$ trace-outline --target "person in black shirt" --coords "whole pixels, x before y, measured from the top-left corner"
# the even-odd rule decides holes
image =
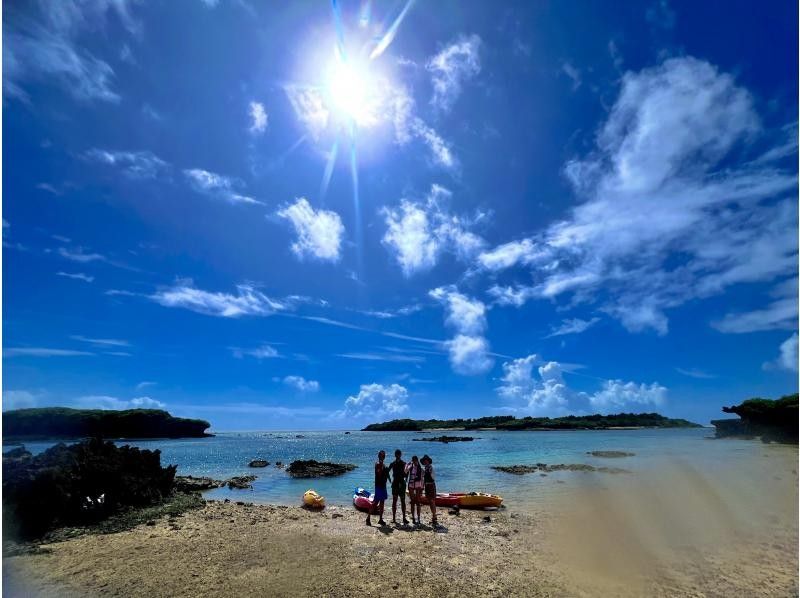
[[[406,464],[401,458],[402,452],[398,449],[395,452],[395,459],[390,465],[392,496],[392,509],[393,523],[396,524],[396,515],[398,499],[400,499],[402,512],[403,525],[407,527],[408,523],[406,516],[406,503],[405,499],[406,487],[406,475],[405,468]]]

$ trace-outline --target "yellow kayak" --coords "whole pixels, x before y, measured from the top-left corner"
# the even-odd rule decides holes
[[[306,507],[320,509],[325,507],[325,498],[313,490],[309,490],[304,493],[303,498],[303,502]]]
[[[474,492],[470,493],[456,494],[459,498],[459,506],[463,508],[476,508],[499,507],[501,506],[503,499],[501,496],[478,492]]]

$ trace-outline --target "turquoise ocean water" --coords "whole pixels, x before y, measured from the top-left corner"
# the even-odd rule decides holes
[[[439,492],[480,491],[502,494],[506,504],[520,506],[558,497],[579,483],[607,483],[611,474],[562,471],[541,476],[537,473],[517,476],[493,470],[491,465],[581,463],[597,466],[623,467],[634,472],[651,472],[666,462],[686,462],[699,470],[716,471],[764,456],[766,451],[776,450],[756,441],[712,440],[713,429],[697,429],[539,432],[498,432],[494,431],[452,432],[447,434],[476,436],[476,441],[455,443],[419,442],[412,439],[440,433],[331,431],[319,432],[233,432],[200,439],[158,440],[120,440],[116,443],[162,450],[162,464],[177,464],[179,475],[208,476],[221,479],[237,475],[258,475],[252,490],[219,489],[206,493],[206,497],[278,504],[298,504],[304,491],[312,487],[325,496],[329,504],[350,505],[354,486],[371,488],[373,484],[372,464],[379,450],[384,448],[390,461],[396,448],[402,449],[406,461],[413,455],[429,454],[433,458]],[[316,479],[294,479],[273,465],[277,460],[287,464],[296,459],[312,459],[356,464],[359,468],[342,476]],[[637,453],[634,457],[614,459],[592,457],[586,453],[598,450],[619,450]],[[248,468],[248,462],[256,458],[268,460],[272,465],[264,469]],[[25,446],[34,453],[44,450],[54,442],[30,442]]]

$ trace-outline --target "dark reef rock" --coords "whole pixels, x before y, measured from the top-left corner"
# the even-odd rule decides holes
[[[765,442],[798,443],[798,393],[787,395],[777,400],[755,398],[747,400],[737,406],[722,408],[723,412],[737,414],[740,419],[711,420],[711,424],[715,426],[717,438],[731,437],[736,438],[759,438]]]
[[[630,457],[635,456],[635,453],[622,451],[610,450],[602,450],[600,451],[591,451],[586,453],[592,456],[604,458],[619,458]]]
[[[248,465],[249,467],[256,468],[263,468],[268,466],[269,462],[265,460],[255,459],[257,460],[252,460]]]
[[[24,461],[28,460],[32,458],[32,453],[26,449],[25,450],[24,444],[18,447],[6,452],[2,455],[4,462],[6,459],[16,461]]]
[[[113,410],[90,410],[55,407],[12,410],[3,413],[2,424],[3,438],[88,438],[92,437],[111,438],[173,438],[210,436],[204,432],[211,425],[207,421],[196,419],[177,418],[162,410],[138,409],[117,411]]]
[[[176,466],[161,467],[160,451],[141,450],[127,446],[117,447],[111,442],[93,439],[71,445],[61,443],[33,457],[11,458],[3,459],[3,512],[4,524],[12,537],[29,538],[39,536],[51,528],[63,525],[81,525],[102,519],[122,507],[156,504],[172,493]]]
[[[472,441],[476,438],[468,436],[448,436],[445,435],[441,436],[430,437],[420,438],[415,438],[411,440],[416,441],[441,442],[445,443],[456,442]]]
[[[630,473],[630,471],[621,468],[601,467],[597,467],[585,464],[561,464],[549,465],[542,463],[538,463],[534,465],[492,466],[492,469],[516,475],[522,475],[536,472],[549,473],[557,471],[567,471],[596,472],[616,474],[623,473]]]
[[[355,469],[357,466],[353,464],[340,464],[328,462],[319,462],[315,460],[295,460],[285,470],[293,477],[304,478],[338,476]]]
[[[175,490],[182,492],[199,492],[222,487],[226,485],[226,481],[217,480],[207,477],[181,476],[175,476]]]
[[[252,483],[258,476],[237,476],[231,478],[225,482],[229,489],[252,489]]]

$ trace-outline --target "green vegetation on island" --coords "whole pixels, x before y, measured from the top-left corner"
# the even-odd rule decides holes
[[[740,419],[732,419],[712,420],[711,423],[716,427],[716,437],[760,438],[766,442],[777,442],[798,443],[798,392],[775,400],[756,398],[749,399],[736,406],[722,408],[723,412],[738,415]]]
[[[398,419],[380,423],[373,423],[362,429],[366,431],[421,431],[435,429],[458,429],[471,430],[483,428],[494,428],[498,430],[516,431],[523,430],[600,430],[614,428],[688,428],[701,427],[700,425],[683,419],[668,418],[656,413],[621,413],[606,415],[597,414],[576,416],[572,415],[558,418],[538,417],[493,416],[469,419],[440,420],[436,419],[426,420]]]
[[[3,440],[42,438],[86,438],[91,437],[114,438],[172,438],[209,436],[205,431],[211,424],[204,420],[172,417],[167,411],[150,409],[114,410],[89,410],[58,407],[11,410],[3,413],[2,424]]]

